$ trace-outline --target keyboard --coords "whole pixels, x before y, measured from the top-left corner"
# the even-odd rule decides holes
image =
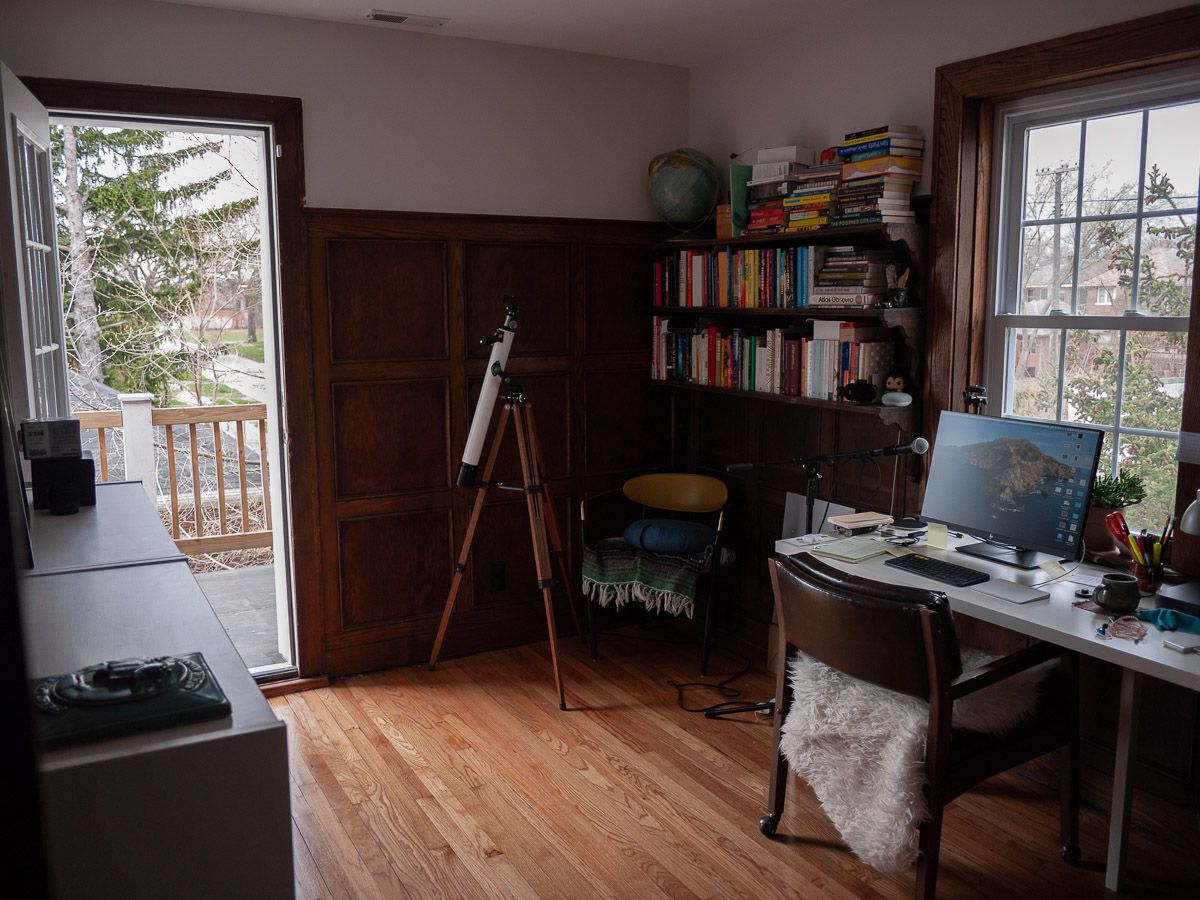
[[[955,586],[963,587],[988,581],[990,577],[987,573],[971,568],[928,557],[917,553],[911,553],[906,555],[885,560],[885,565],[891,566],[937,581]]]

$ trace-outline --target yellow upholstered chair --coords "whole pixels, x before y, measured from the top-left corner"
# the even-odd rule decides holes
[[[691,616],[702,582],[706,580],[705,598],[706,604],[700,672],[706,675],[717,586],[716,572],[722,559],[721,539],[729,490],[721,480],[710,476],[682,473],[654,473],[629,478],[619,490],[630,502],[640,508],[642,517],[627,527],[623,536],[588,542],[588,505],[603,494],[584,499],[581,505],[581,528],[584,548],[583,571],[583,593],[588,602],[588,626],[592,658],[597,658],[596,605],[642,603],[647,609]]]

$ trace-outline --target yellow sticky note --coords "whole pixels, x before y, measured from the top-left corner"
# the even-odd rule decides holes
[[[948,538],[948,530],[945,524],[929,522],[927,527],[926,545],[935,549],[946,549]]]
[[[1046,572],[1052,579],[1057,579],[1067,574],[1066,570],[1059,561],[1052,559],[1039,564],[1039,568]]]

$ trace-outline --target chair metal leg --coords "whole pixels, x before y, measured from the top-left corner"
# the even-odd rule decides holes
[[[787,763],[779,747],[780,733],[780,728],[777,724],[774,748],[774,764],[772,769],[768,800],[768,812],[759,821],[760,831],[769,838],[774,836],[785,805],[787,783],[789,775]]]
[[[589,599],[587,603],[588,637],[589,635],[590,652],[592,660],[598,660],[597,639],[597,616],[595,608],[596,604],[594,601]]]
[[[922,823],[919,829],[919,848],[920,854],[917,865],[915,897],[925,900],[933,900],[936,896],[936,887],[943,816],[943,807],[939,804],[930,804],[929,819]]]

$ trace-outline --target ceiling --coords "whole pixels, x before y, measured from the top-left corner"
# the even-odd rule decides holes
[[[805,17],[805,0],[165,0],[175,3],[355,24],[364,27],[399,30],[565,50],[688,67],[694,67],[725,54],[746,50],[769,36],[801,25]],[[372,9],[451,19],[447,24],[434,29],[370,23],[365,16]]]

